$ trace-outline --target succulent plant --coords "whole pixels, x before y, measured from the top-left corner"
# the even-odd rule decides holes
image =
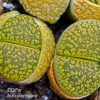
[[[51,67],[49,71],[49,78],[54,91],[60,95],[66,98],[74,99],[78,99],[83,98],[89,95],[95,91],[96,89],[100,87],[100,21],[96,20],[88,19],[89,20],[85,20],[79,21],[73,24],[66,29],[61,36],[56,46],[54,57],[53,64],[51,64]]]
[[[68,6],[70,0],[19,0],[22,5],[26,11],[27,12],[32,15],[37,17],[43,20],[52,24],[54,24],[56,21],[57,23],[57,21],[60,17],[65,11]]]
[[[47,70],[49,64],[53,56],[55,43],[54,44],[54,39],[53,35],[51,31],[47,26],[46,24],[39,20],[28,15],[22,14],[17,13],[19,12],[13,11],[8,13],[7,13],[0,16],[0,75],[5,79],[8,81],[19,84],[28,84],[34,82],[35,82],[41,78]]]
[[[70,10],[72,17],[76,20],[89,19],[93,19],[100,20],[100,0],[71,0],[70,6]]]

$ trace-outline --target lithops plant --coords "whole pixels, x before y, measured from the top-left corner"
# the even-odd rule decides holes
[[[14,11],[13,11],[0,16],[0,75],[5,79],[8,81],[19,84],[29,84],[33,82],[35,82],[41,78],[47,70],[49,64],[53,56],[55,43],[54,44],[54,39],[53,35],[51,31],[47,26],[46,24],[39,20],[30,16],[23,14],[19,14],[18,12]]]
[[[22,5],[26,11],[27,12],[32,15],[37,17],[43,20],[44,21],[48,22],[52,24],[53,24],[58,21],[58,20],[60,17],[65,11],[68,6],[70,0],[19,0]]]
[[[80,99],[85,97],[89,95],[94,92],[94,91],[100,87],[100,37],[100,21],[96,20],[88,19],[89,20],[85,20],[79,21],[73,24],[66,29],[61,36],[56,46],[53,63],[52,62],[51,67],[48,74],[50,81],[54,91],[65,98],[72,99]]]
[[[71,0],[70,6],[70,10],[71,14],[75,21],[76,20],[89,19],[93,19],[100,20],[100,0]]]

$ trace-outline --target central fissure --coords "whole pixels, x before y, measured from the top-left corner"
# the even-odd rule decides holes
[[[92,59],[84,58],[80,57],[68,56],[63,55],[59,54],[56,55],[67,58],[73,58],[85,60],[91,61],[95,62],[100,63],[99,61]]]

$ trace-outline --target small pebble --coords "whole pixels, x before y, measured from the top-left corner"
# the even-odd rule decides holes
[[[42,96],[42,99],[45,100],[49,100],[48,96],[44,96],[46,95]]]
[[[2,6],[7,9],[11,10],[15,9],[15,6],[13,4],[5,2],[3,2]]]

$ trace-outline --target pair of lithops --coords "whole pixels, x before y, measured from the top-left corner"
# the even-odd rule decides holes
[[[54,57],[54,58],[52,61],[51,66],[48,72],[48,76],[51,84],[52,89],[60,96],[64,97],[66,99],[81,99],[88,96],[94,92],[94,91],[100,87],[100,21],[91,19],[87,19],[89,20],[85,20],[79,21],[73,24],[66,29],[61,36],[56,46]]]
[[[71,15],[74,20],[90,19],[93,19],[100,20],[100,0],[19,0],[26,12],[27,12],[32,15],[38,17],[36,18],[42,19],[42,20],[47,22],[53,24],[58,21],[61,15],[65,12],[66,12],[67,7],[70,11],[69,11]],[[68,7],[69,5],[69,9]]]
[[[41,78],[47,70],[50,65],[50,68],[48,72],[48,76],[50,80],[51,85],[54,91],[59,95],[65,98],[74,99],[79,99],[87,96],[94,92],[100,85],[100,31],[100,21],[90,19],[77,22],[70,26],[64,31],[59,40],[57,44],[55,49],[55,53],[54,53],[54,49],[55,45],[54,38],[52,33],[45,23],[40,20],[27,15],[21,14],[15,11],[11,11],[13,12],[6,13],[0,16],[0,76],[1,76],[7,81],[12,82],[18,84],[31,84],[29,83],[35,82]],[[53,54],[54,54],[54,58],[53,59]]]
[[[4,14],[0,16],[0,76],[4,77],[2,78],[10,82],[12,82],[18,84],[29,84],[33,82],[35,82],[41,78],[47,70],[50,62],[52,59],[54,52],[54,50],[55,44],[53,35],[51,31],[44,22],[40,21],[40,20],[24,14],[21,14],[16,11],[12,11]]]

